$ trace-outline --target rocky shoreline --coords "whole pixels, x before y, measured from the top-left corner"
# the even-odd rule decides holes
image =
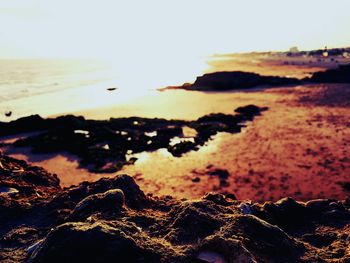
[[[350,64],[346,65],[341,65],[337,68],[313,73],[311,77],[300,79],[287,77],[273,76],[264,76],[256,73],[237,71],[228,71],[209,73],[197,77],[194,83],[186,83],[180,86],[170,86],[159,90],[162,91],[178,89],[200,91],[218,91],[241,90],[250,89],[264,86],[271,87],[314,83],[350,83]]]
[[[62,189],[56,176],[38,167],[33,167],[24,162],[0,154],[0,178],[1,182],[0,205],[0,234],[0,262],[192,262],[350,262],[350,200],[314,200],[303,203],[287,198],[274,203],[268,202],[261,204],[237,199],[232,195],[228,196],[210,193],[197,200],[178,200],[169,196],[157,197],[144,193],[130,176],[124,175],[102,179],[93,183],[83,182],[77,186]]]
[[[39,132],[39,134],[30,135],[25,138],[16,140],[13,144],[14,147],[31,147],[33,153],[55,153],[66,151],[78,157],[80,165],[92,172],[101,173],[112,173],[121,170],[123,166],[133,164],[137,159],[132,154],[164,148],[175,157],[179,157],[185,153],[198,150],[202,146],[214,135],[220,132],[239,133],[247,121],[251,121],[268,108],[252,105],[236,108],[233,114],[226,114],[218,113],[206,115],[193,121],[141,118],[137,117],[112,119],[106,121],[86,120],[85,118],[71,115],[59,117],[52,119],[44,119],[37,115],[27,117],[6,123],[0,123],[0,136],[16,135],[20,133]],[[190,135],[185,133],[190,130]]]
[[[345,263],[350,262],[350,200],[320,199],[300,202],[288,197],[275,202],[256,203],[249,200],[237,200],[237,192],[208,193],[199,199],[178,199],[169,195],[163,196],[143,192],[132,177],[125,174],[62,188],[58,177],[42,168],[30,165],[24,161],[10,157],[0,152],[0,262],[7,262],[213,262],[334,262]],[[195,151],[208,142],[218,132],[239,133],[244,126],[269,108],[250,105],[236,108],[232,114],[215,113],[203,116],[193,121],[141,118],[137,117],[112,119],[104,121],[88,120],[84,118],[70,115],[46,120],[37,115],[6,123],[0,123],[0,137],[15,136],[25,133],[36,132],[8,143],[3,142],[1,146],[29,147],[36,153],[58,153],[64,150],[78,157],[81,166],[93,172],[113,173],[136,161],[132,154],[153,151],[164,148],[176,158],[190,151]],[[274,86],[298,84],[301,80],[259,76],[251,73],[219,73],[197,79],[196,84],[185,85],[179,88],[191,89],[220,90],[227,87],[235,89],[242,86],[232,76],[238,76],[250,89],[261,84]],[[302,80],[309,83],[348,82],[350,66],[343,66],[337,69],[313,74],[311,78]],[[204,171],[196,170],[190,181],[197,184],[206,175],[216,179],[220,187],[228,186],[229,171],[208,165]],[[345,181],[343,187],[349,187]]]

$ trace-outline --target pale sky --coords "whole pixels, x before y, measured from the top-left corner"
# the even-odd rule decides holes
[[[160,57],[170,53],[182,56],[202,56],[219,53],[259,50],[285,50],[292,46],[298,46],[302,49],[320,48],[326,45],[330,47],[350,46],[350,0],[342,0],[217,0],[213,1],[199,0],[178,0],[174,1],[160,0],[128,0],[122,1],[112,0],[0,0],[0,57],[14,58],[21,57],[103,57],[126,58],[132,56],[145,56],[149,59],[155,54]]]

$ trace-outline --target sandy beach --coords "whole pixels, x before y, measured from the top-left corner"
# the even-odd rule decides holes
[[[269,109],[244,128],[242,133],[234,134],[219,133],[198,151],[189,152],[180,158],[172,156],[165,150],[135,154],[138,159],[134,165],[126,166],[118,174],[126,173],[134,176],[145,192],[160,195],[170,195],[180,198],[197,198],[210,191],[236,194],[239,199],[251,199],[256,201],[269,200],[277,200],[282,197],[289,196],[301,200],[320,198],[345,198],[349,192],[341,185],[348,180],[347,175],[350,170],[350,163],[348,150],[350,134],[347,121],[349,117],[348,103],[350,85],[327,84],[252,90],[247,92],[204,93],[193,91],[174,91],[160,92],[153,96],[145,96],[128,105],[122,105],[98,108],[93,110],[74,112],[75,115],[82,115],[89,119],[104,119],[108,116],[119,117],[138,116],[142,117],[176,119],[194,119],[213,112],[232,113],[234,108],[250,104],[269,107]],[[11,156],[26,160],[59,175],[62,186],[69,186],[85,180],[93,181],[108,175],[90,173],[79,167],[75,157],[64,153],[58,155],[34,156],[27,150],[13,149],[8,152]],[[226,186],[220,186],[218,177],[208,175],[213,168],[227,170],[230,175]]]
[[[251,199],[255,201],[276,200],[288,196],[301,200],[320,198],[345,198],[349,191],[345,186],[348,180],[347,175],[350,171],[349,146],[350,131],[348,126],[350,89],[349,84],[304,84],[284,87],[258,87],[254,89],[219,92],[212,91],[208,92],[179,90],[169,90],[162,92],[155,90],[146,90],[142,92],[130,93],[126,89],[109,91],[102,87],[96,90],[96,86],[92,86],[38,95],[31,98],[24,98],[12,102],[18,105],[22,104],[40,106],[42,117],[54,117],[67,114],[71,114],[94,120],[106,120],[110,118],[134,117],[159,118],[183,120],[194,120],[212,113],[232,114],[234,109],[250,104],[270,108],[253,121],[248,123],[241,133],[233,134],[220,133],[216,135],[197,151],[188,152],[181,157],[174,157],[166,149],[132,154],[137,160],[134,165],[125,166],[118,174],[126,173],[133,176],[146,192],[158,195],[170,195],[180,198],[197,198],[210,191],[235,194],[239,199]],[[208,72],[240,69],[267,75],[280,76],[292,76],[300,79],[309,76],[316,71],[334,68],[337,64],[348,62],[347,58],[337,61],[333,59],[301,56],[291,57],[277,53],[251,53],[215,56],[207,62],[209,66]],[[106,176],[111,177],[116,174],[102,174],[90,172],[79,165],[79,158],[67,152],[55,154],[32,154],[29,148],[20,148],[6,147],[3,151],[11,156],[28,161],[58,175],[64,188],[85,181],[95,181]],[[219,176],[209,176],[214,171],[220,169],[229,174],[227,184],[221,186]],[[50,107],[45,104],[55,101]]]
[[[159,0],[137,1],[0,0],[0,263],[98,263],[105,262],[140,263],[350,263],[350,1],[289,0],[215,1],[165,1]]]

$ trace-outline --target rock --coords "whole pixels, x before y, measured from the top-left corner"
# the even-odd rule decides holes
[[[275,224],[284,229],[289,229],[303,225],[310,215],[310,213],[306,207],[302,204],[297,202],[291,198],[284,198],[275,203],[269,202],[265,203],[262,208],[262,214],[260,214],[261,217],[270,223]],[[255,214],[259,216],[259,213]]]
[[[20,218],[26,215],[31,208],[31,205],[23,200],[17,200],[13,199],[9,196],[0,195],[0,223],[4,224],[15,218]]]
[[[185,153],[189,152],[189,151],[198,149],[196,143],[188,141],[184,141],[186,142],[181,142],[174,145],[169,145],[167,149],[172,155],[176,157],[180,157]]]
[[[203,240],[197,248],[198,252],[197,258],[202,260],[205,262],[213,262],[222,263],[227,262],[227,263],[231,262],[244,263],[255,263],[257,262],[252,254],[248,250],[244,248],[241,241],[231,238],[225,238],[215,235],[217,236],[211,236]]]
[[[10,187],[6,187],[0,186],[0,195],[14,195],[18,193],[19,191],[15,188]]]
[[[24,162],[0,156],[1,165],[0,186],[18,189],[18,193],[11,195],[0,195],[0,262],[120,262],[201,263],[215,260],[221,262],[281,262],[285,263],[292,262],[347,262],[349,258],[347,251],[350,244],[350,201],[324,200],[317,200],[301,203],[289,198],[263,204],[234,200],[235,196],[210,193],[198,200],[177,200],[171,196],[157,197],[144,194],[132,178],[126,175],[119,175],[113,178],[104,178],[95,182],[84,182],[77,186],[62,189],[56,186],[54,178],[47,180],[47,185],[25,182],[22,177],[29,171],[50,177],[44,170],[36,169]],[[215,168],[208,165],[207,170]],[[70,220],[85,222],[66,222]]]
[[[2,122],[0,122],[0,136],[30,132],[38,130],[45,129],[47,126],[44,119],[42,118],[38,115],[31,115],[33,116],[24,117],[8,123]]]
[[[22,177],[23,181],[36,185],[47,186],[51,186],[53,185],[58,186],[59,182],[59,180],[56,175],[53,178],[49,176],[43,176],[43,174],[38,172],[38,170],[30,170],[26,172],[25,172]]]
[[[104,222],[91,223],[67,223],[59,226],[50,232],[43,242],[34,252],[29,261],[34,263],[45,262],[135,262],[160,262],[160,256],[150,249],[150,244],[142,243],[143,239],[139,240],[133,238],[126,230],[133,231],[133,227],[129,225],[115,227],[111,226]],[[159,250],[163,247],[159,244]]]
[[[93,183],[89,188],[89,194],[92,194],[104,192],[110,189],[119,189],[123,192],[125,197],[125,201],[127,205],[133,208],[142,208],[146,207],[149,203],[149,201],[145,194],[140,189],[132,177],[124,174],[125,175],[118,175],[111,179],[103,178]]]
[[[215,214],[220,213],[213,204],[212,202],[204,201],[199,201],[197,202],[186,202],[173,208],[169,214],[173,219],[171,224],[168,228],[172,230],[164,237],[173,243],[178,244],[184,244],[192,242],[197,239],[207,237],[215,231],[221,226],[222,222],[219,218],[215,217]]]
[[[245,215],[234,218],[234,220],[226,225],[221,231],[222,231],[224,237],[232,237],[232,235],[238,235],[244,237],[243,244],[248,250],[251,253],[258,259],[258,262],[297,262],[298,255],[303,251],[303,247],[297,242],[290,237],[282,230],[276,226],[270,224],[252,215]]]
[[[240,132],[244,121],[249,120],[242,114],[224,114],[218,113],[204,116],[194,121],[141,118],[136,117],[112,119],[103,121],[87,120],[80,116],[67,115],[51,119],[44,119],[37,115],[6,123],[0,123],[0,135],[12,135],[21,132],[36,131],[37,133],[13,142],[13,147],[31,147],[33,153],[58,153],[62,151],[66,151],[78,157],[80,166],[94,173],[114,173],[120,170],[126,165],[133,165],[134,159],[128,159],[128,152],[137,153],[165,148],[177,158],[190,151],[197,150],[209,140],[214,135],[219,132],[226,132],[235,133]],[[174,145],[170,141],[175,137],[184,138],[183,130],[184,126],[194,130],[194,136]],[[38,178],[33,178],[29,175],[28,180],[37,181]],[[256,115],[250,115],[250,120]],[[148,136],[151,132],[152,137]]]
[[[61,190],[57,176],[49,173],[42,168],[29,165],[26,162],[6,156],[0,153],[0,223],[6,223],[11,220],[18,220],[23,217],[25,217],[30,210],[34,208],[43,206],[44,203],[51,201],[56,193]]]
[[[224,180],[228,179],[228,178],[230,175],[228,171],[223,169],[216,169],[212,170],[209,170],[208,173],[210,176],[216,176],[220,178],[218,179],[222,179]]]
[[[110,190],[114,190],[119,189],[123,192],[125,199],[125,204],[129,207],[136,209],[142,209],[148,207],[151,203],[148,197],[141,191],[139,187],[136,183],[133,178],[127,175],[118,175],[113,178],[103,178],[95,182],[90,183],[84,182],[77,186],[72,187],[63,192],[59,195],[51,202],[51,206],[56,209],[60,209],[64,208],[73,209],[79,202],[88,197],[92,195],[98,194],[102,194]]]
[[[34,185],[38,187],[44,187],[59,188],[59,184],[60,182],[57,175],[48,173],[47,171],[40,167],[28,165],[26,162],[12,158],[8,156],[2,155],[0,152],[0,180],[9,180],[13,183],[15,182],[23,186],[25,183]],[[18,191],[21,187],[17,188]]]
[[[211,193],[212,192],[208,193],[203,197],[203,199],[211,201],[218,205],[227,206],[231,205],[234,203],[233,200],[237,200],[237,199],[233,194],[223,195],[225,194]]]
[[[241,115],[230,115],[219,113],[212,113],[199,118],[198,118],[197,122],[200,123],[222,123],[229,126],[235,126],[239,124],[239,123],[243,121]]]
[[[227,180],[230,175],[228,171],[223,169],[212,169],[207,172],[207,174],[211,176],[217,176],[219,179],[219,186],[222,187],[227,187],[229,186],[229,182],[228,184]]]
[[[306,234],[302,236],[302,239],[307,242],[314,246],[319,248],[331,245],[337,238],[336,234],[334,233],[325,233],[323,234]]]
[[[240,107],[239,107],[236,109],[234,111],[243,115],[245,119],[250,120],[251,120],[255,117],[254,116],[260,115],[262,111],[265,111],[269,108],[265,107],[260,107],[253,105],[246,105],[248,106]]]
[[[125,199],[123,191],[119,189],[113,189],[107,191],[103,193],[90,195],[78,203],[72,212],[69,216],[69,220],[74,221],[78,221],[86,219],[89,216],[96,212],[117,213],[121,212],[122,208],[125,203]]]
[[[316,200],[311,200],[305,203],[305,206],[309,209],[313,211],[313,212],[320,213],[326,209],[332,201],[328,199],[314,199]]]
[[[318,83],[350,83],[350,64],[346,65],[340,65],[338,68],[334,69],[330,69],[323,72],[318,72],[314,73],[310,79],[305,79],[308,81]]]
[[[34,228],[30,227],[20,227],[13,229],[7,233],[1,238],[1,242],[2,244],[18,246],[19,245],[26,245],[28,244],[28,240],[34,240],[38,238],[38,230]]]
[[[340,182],[338,183],[345,191],[350,192],[350,182]]]
[[[202,250],[204,251],[200,251],[197,256],[198,259],[204,262],[221,263],[227,263],[227,259],[226,261],[223,256],[213,251],[207,250]]]
[[[105,90],[109,91],[113,91],[117,89],[117,87],[110,87],[112,88],[108,88]]]
[[[254,213],[252,207],[250,203],[242,203],[238,206],[242,213],[246,215],[252,215]]]
[[[194,183],[200,182],[200,178],[198,177],[196,177],[192,179],[192,182],[196,182]]]
[[[246,89],[253,88],[259,86],[265,85],[274,86],[278,86],[296,84],[300,83],[300,81],[296,79],[292,78],[277,77],[269,76],[262,76],[258,74],[247,72],[235,71],[230,72],[217,72],[205,74],[197,78],[195,82],[191,85],[187,85],[182,88],[190,90],[199,90],[206,91],[211,90],[220,91],[240,89]]]

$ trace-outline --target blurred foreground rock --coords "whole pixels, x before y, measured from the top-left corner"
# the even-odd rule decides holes
[[[110,179],[105,178],[93,183],[84,182],[77,186],[61,189],[57,177],[39,168],[30,166],[21,161],[0,155],[1,166],[0,181],[1,192],[0,199],[1,223],[0,262],[248,262],[350,262],[350,201],[326,200],[314,200],[304,203],[298,202],[290,198],[286,198],[274,203],[270,202],[260,204],[236,200],[230,196],[211,193],[198,200],[176,200],[170,197],[154,197],[143,193],[132,178],[126,175],[120,175]]]

